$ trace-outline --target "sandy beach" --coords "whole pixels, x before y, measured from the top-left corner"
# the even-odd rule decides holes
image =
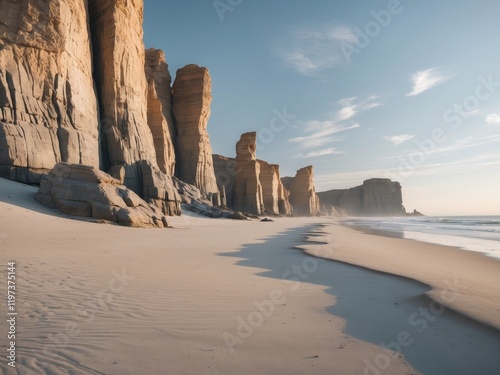
[[[170,220],[175,229],[135,229],[76,220],[39,205],[32,198],[35,188],[0,179],[0,251],[2,262],[15,261],[17,277],[16,369],[9,368],[4,357],[0,363],[2,374],[371,374],[468,373],[467,362],[483,374],[494,374],[500,363],[495,357],[499,349],[498,331],[433,304],[427,295],[477,319],[499,327],[498,272],[500,263],[473,253],[416,242],[367,235],[341,226],[325,218],[277,219],[271,223],[207,219],[186,215]],[[426,328],[420,314],[413,324],[409,320],[421,307],[430,309]],[[3,353],[8,346],[5,333],[0,341]],[[7,280],[5,263],[1,268],[2,279]],[[382,349],[382,342],[393,352]],[[321,258],[326,256],[341,262]]]

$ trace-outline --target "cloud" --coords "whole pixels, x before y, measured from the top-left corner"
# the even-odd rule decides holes
[[[358,37],[354,31],[349,27],[341,25],[330,25],[321,27],[311,27],[305,26],[290,28],[287,38],[277,50],[277,52],[285,65],[306,76],[312,76],[316,75],[325,69],[338,65],[348,63],[341,48],[343,44],[347,43],[354,44],[358,42]]]
[[[324,121],[322,122],[314,120],[304,124],[305,131],[309,133],[314,132],[308,135],[289,139],[289,142],[294,143],[300,143],[300,147],[307,148],[320,147],[326,144],[339,141],[344,139],[344,137],[334,136],[338,133],[344,132],[353,129],[358,128],[360,124],[355,124],[347,125],[339,124],[333,121]]]
[[[359,101],[356,97],[345,98],[340,100],[339,103],[342,108],[338,111],[336,116],[338,121],[343,121],[351,119],[359,113],[365,111],[372,109],[381,105],[379,102],[376,102],[377,98],[376,96],[370,96],[369,98],[363,101]]]
[[[412,135],[396,135],[394,136],[389,136],[383,137],[383,139],[393,143],[394,145],[398,145],[403,143],[414,138],[416,136]]]
[[[307,154],[300,154],[295,156],[295,158],[306,159],[310,158],[314,158],[329,155],[339,155],[344,153],[334,148],[325,148],[327,149],[323,149],[306,153]]]
[[[453,77],[453,75],[447,74],[441,72],[439,67],[435,67],[423,71],[419,71],[411,75],[411,78],[413,85],[412,91],[406,96],[415,96],[420,94],[434,87],[447,81]]]
[[[486,122],[490,125],[500,124],[500,114],[498,113],[492,113],[486,116]]]

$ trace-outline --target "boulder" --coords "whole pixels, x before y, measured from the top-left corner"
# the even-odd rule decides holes
[[[37,201],[51,208],[56,208],[65,214],[86,217],[113,222],[126,226],[139,227],[155,227],[162,228],[168,225],[168,221],[159,208],[146,202],[131,190],[121,184],[120,181],[93,167],[79,164],[58,163],[48,174],[42,177],[39,190],[35,197]]]
[[[212,150],[207,130],[207,126],[210,115],[211,93],[211,79],[207,68],[191,65],[187,65],[177,71],[173,87],[173,109],[177,130],[177,136],[176,143],[177,151],[176,175],[183,181],[195,186],[205,195],[216,195],[215,202],[219,205],[217,201],[218,189],[214,171],[212,156]]]
[[[146,52],[146,60],[145,69],[148,86],[147,109],[147,121],[152,133],[158,166],[160,170],[170,176],[173,176],[175,172],[175,157],[174,142],[176,138],[176,132],[175,123],[172,110],[172,101],[171,78],[163,51],[155,49],[148,49]]]
[[[290,185],[290,202],[293,208],[294,214],[300,216],[315,216],[319,214],[320,208],[319,199],[315,192],[314,181],[314,171],[312,165],[299,170]]]
[[[236,210],[255,215],[260,215],[264,210],[264,205],[262,187],[260,180],[260,165],[256,158],[256,132],[250,132],[242,135],[236,146],[236,155],[237,171],[233,189],[234,209]]]
[[[0,176],[27,183],[38,183],[42,174],[47,173],[60,161],[86,164],[99,167],[97,99],[93,83],[91,45],[88,23],[87,0],[32,1],[1,0],[0,12]]]

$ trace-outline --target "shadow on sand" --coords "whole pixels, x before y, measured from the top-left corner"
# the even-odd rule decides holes
[[[295,276],[305,282],[327,287],[326,292],[336,298],[336,303],[326,309],[328,313],[341,317],[346,320],[345,332],[353,337],[379,345],[383,344],[396,351],[400,351],[411,365],[424,375],[462,374],[467,375],[471,374],[494,375],[499,374],[500,364],[500,332],[492,328],[437,304],[425,295],[429,287],[414,280],[370,270],[340,262],[312,257],[299,249],[290,247],[290,242],[297,246],[304,245],[307,237],[313,235],[318,226],[310,225],[293,229],[281,234],[264,239],[264,243],[247,245],[233,253],[219,255],[243,258],[236,263],[241,266],[264,268],[268,270],[257,274],[258,276],[286,280]],[[389,353],[381,348],[380,354],[374,358],[358,358],[366,364],[365,374],[374,375],[382,374]],[[286,296],[294,293],[288,285],[283,288]],[[301,267],[300,275],[290,275],[290,271]],[[412,343],[406,346],[397,342],[404,336],[403,344]],[[308,270],[316,269],[312,272],[307,272],[303,266],[308,264]],[[458,299],[460,293],[455,289]]]

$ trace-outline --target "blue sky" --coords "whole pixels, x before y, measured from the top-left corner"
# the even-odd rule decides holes
[[[317,1],[183,0],[171,1],[145,0],[145,44],[165,51],[172,76],[184,65],[194,63],[209,68],[212,79],[212,114],[208,127],[214,152],[234,157],[235,144],[243,132],[258,131],[258,157],[280,165],[282,175],[292,175],[303,166],[314,165],[317,191],[356,186],[371,177],[389,177],[402,183],[405,207],[434,215],[500,214],[500,21],[500,2],[493,0],[472,1],[430,0]]]

